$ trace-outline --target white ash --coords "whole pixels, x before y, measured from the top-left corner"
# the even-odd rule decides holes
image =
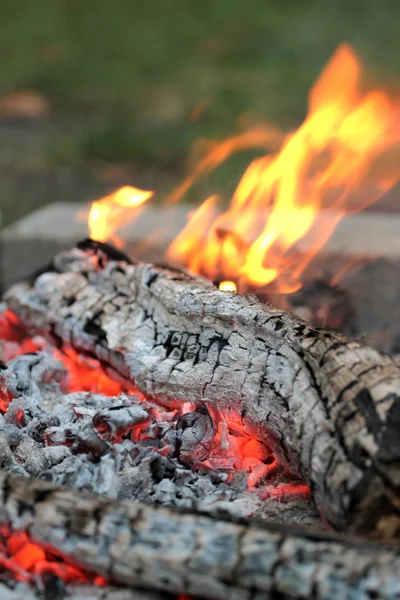
[[[238,516],[255,516],[300,524],[317,524],[316,511],[311,501],[295,498],[282,503],[270,498],[263,500],[255,493],[247,489],[245,473],[228,467],[215,469],[203,464],[213,446],[213,423],[206,410],[191,410],[177,420],[173,411],[163,408],[134,395],[123,394],[113,397],[87,392],[64,393],[67,383],[67,369],[47,351],[17,356],[0,373],[3,383],[14,397],[0,421],[0,466],[12,472],[48,480],[57,484],[98,493],[114,499],[132,499],[211,512],[223,511]]]

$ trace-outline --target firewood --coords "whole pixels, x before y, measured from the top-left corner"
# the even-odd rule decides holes
[[[116,583],[131,587],[142,587],[215,599],[259,600],[273,598],[361,598],[394,599],[399,593],[400,553],[392,548],[372,543],[367,544],[342,536],[245,521],[237,522],[129,501],[114,501],[80,491],[58,488],[48,482],[32,480],[0,471],[0,522],[7,523],[13,530],[26,529],[35,543],[39,543]]]
[[[236,517],[254,516],[261,519],[301,525],[322,526],[307,486],[287,473],[268,447],[241,432],[230,432],[220,412],[213,409],[212,416],[205,406],[184,405],[181,412],[163,408],[138,393],[107,395],[86,391],[68,393],[67,369],[54,355],[54,349],[41,338],[35,338],[43,349],[33,354],[18,355],[0,370],[0,405],[4,415],[0,415],[0,466],[8,471],[77,489],[83,489],[114,499],[133,499],[149,503],[161,503],[182,508],[194,508],[216,514],[223,510]],[[241,457],[241,447],[246,455]]]
[[[15,285],[5,295],[5,301],[33,331],[50,335],[60,347],[70,345],[97,358],[122,379],[133,381],[142,392],[162,404],[173,406],[185,401],[216,406],[237,425],[271,444],[293,471],[305,479],[325,520],[338,530],[355,532],[377,539],[394,539],[400,537],[400,369],[393,359],[358,341],[348,339],[336,333],[311,328],[299,318],[259,302],[256,298],[218,291],[209,281],[166,267],[131,263],[126,257],[104,245],[88,240],[70,251],[57,254],[52,265],[30,281]]]

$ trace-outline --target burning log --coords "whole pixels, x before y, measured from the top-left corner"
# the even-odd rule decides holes
[[[71,348],[95,357],[121,381],[132,383],[148,397],[167,407],[175,407],[187,402],[221,411],[233,429],[248,431],[259,440],[266,440],[285,461],[289,469],[306,480],[323,517],[336,529],[360,533],[373,538],[389,540],[400,536],[399,426],[400,412],[400,369],[392,359],[359,342],[349,340],[339,334],[313,329],[300,319],[259,302],[256,298],[217,291],[209,281],[170,268],[130,263],[128,258],[106,245],[88,240],[74,249],[56,256],[52,265],[31,281],[15,285],[5,295],[6,303],[32,331],[50,336],[62,348]],[[201,411],[196,418],[197,426],[208,438],[212,433],[212,426],[201,418]]]
[[[0,472],[0,520],[15,530],[27,529],[32,540],[75,561],[109,580],[131,586],[158,589],[165,592],[184,593],[214,599],[265,599],[277,596],[281,598],[332,598],[361,597],[389,599],[397,597],[399,589],[400,554],[392,548],[360,542],[329,534],[319,534],[270,525],[216,519],[199,514],[182,513],[163,507],[155,507],[129,501],[115,502],[97,496],[59,488],[42,481],[32,481],[27,486],[25,478]]]

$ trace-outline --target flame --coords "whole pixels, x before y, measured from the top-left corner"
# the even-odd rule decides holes
[[[113,238],[115,232],[126,220],[127,213],[130,221],[139,215],[139,207],[149,200],[153,195],[153,191],[146,191],[130,186],[124,186],[108,196],[95,201],[92,204],[88,219],[88,225],[91,238],[98,241],[104,242]],[[118,237],[113,239],[118,242]]]
[[[277,153],[260,156],[251,162],[242,177],[227,209],[222,211],[220,198],[215,195],[208,197],[192,215],[187,225],[167,249],[167,258],[215,281],[228,281],[242,292],[272,285],[274,293],[290,293],[300,288],[305,269],[329,238],[344,215],[364,209],[392,187],[399,180],[398,153],[400,146],[399,102],[381,90],[365,91],[362,84],[362,70],[358,59],[350,47],[343,45],[338,48],[309,93],[309,111],[303,123],[295,132],[285,136],[273,127],[255,127],[218,143],[210,143],[190,174],[167,199],[167,204],[177,203],[197,180],[219,166],[235,153],[250,148]],[[151,197],[152,193],[125,186],[110,196],[93,203],[89,219],[90,234],[93,238],[102,241],[112,238],[117,226],[137,216],[138,208]]]
[[[241,289],[264,287],[274,282],[275,291],[289,293],[301,287],[301,277],[308,264],[330,237],[341,218],[346,214],[358,211],[375,201],[395,184],[399,177],[399,169],[391,164],[389,153],[398,150],[400,139],[398,104],[382,91],[363,92],[360,85],[361,67],[353,51],[344,45],[338,49],[312,89],[309,98],[309,112],[304,122],[297,131],[286,137],[279,153],[255,159],[246,170],[234,194],[228,209],[215,218],[218,207],[215,200],[206,200],[167,251],[168,257],[213,280],[222,278],[235,281]],[[193,176],[178,191],[178,196],[189,187],[200,171],[225,159],[232,149],[232,142],[213,149],[208,159],[203,159]],[[308,238],[307,252],[300,254],[298,244],[304,238]]]
[[[235,283],[233,281],[229,281],[228,280],[220,282],[219,287],[220,290],[222,291],[231,292],[235,292],[237,291],[237,287]]]

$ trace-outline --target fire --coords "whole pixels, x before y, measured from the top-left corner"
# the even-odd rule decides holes
[[[237,287],[235,283],[232,281],[221,281],[219,285],[219,289],[222,291],[231,292],[235,292],[237,291]]]
[[[207,199],[168,250],[169,259],[183,263],[189,268],[214,280],[218,277],[233,280],[243,289],[264,287],[274,282],[275,291],[289,293],[301,287],[301,277],[306,267],[332,234],[339,221],[345,214],[361,210],[376,200],[396,183],[399,177],[398,167],[391,168],[387,157],[400,143],[400,124],[398,114],[398,104],[382,91],[363,92],[360,85],[361,67],[352,50],[346,46],[341,46],[314,85],[309,96],[309,112],[304,122],[297,131],[287,136],[279,153],[255,159],[246,170],[234,194],[228,210],[215,218],[216,205]],[[309,241],[307,253],[301,255],[296,246],[306,236]],[[196,225],[196,244],[192,233],[194,221]]]
[[[129,220],[131,220],[139,215],[140,207],[153,196],[153,192],[141,190],[137,188],[129,186],[124,186],[108,196],[93,202],[89,213],[88,224],[90,235],[92,239],[103,242],[112,239],[116,230],[126,221],[127,214],[129,214]]]
[[[8,572],[18,581],[22,581],[33,584],[39,580],[44,581],[50,577],[57,577],[68,583],[82,584],[87,583],[102,587],[108,584],[104,577],[91,573],[70,563],[63,557],[58,556],[40,545],[32,542],[25,531],[11,531],[4,524],[0,524],[0,566],[3,572]]]
[[[379,90],[365,91],[362,84],[362,68],[351,47],[342,44],[338,49],[314,85],[309,95],[309,111],[303,123],[294,133],[284,136],[272,127],[253,128],[218,144],[213,143],[194,168],[192,174],[169,196],[168,203],[180,201],[198,179],[227,160],[233,153],[252,147],[266,151],[281,146],[277,154],[267,154],[252,161],[243,175],[227,209],[223,211],[221,199],[216,194],[206,199],[168,249],[167,258],[211,279],[231,281],[240,291],[272,285],[275,292],[290,293],[301,287],[302,275],[310,262],[328,240],[342,217],[349,213],[359,211],[375,201],[395,184],[399,178],[398,167],[392,156],[399,149],[400,129],[398,102],[387,93]],[[120,222],[136,217],[137,209],[152,196],[152,192],[144,192],[133,188],[126,187],[93,204],[89,220],[90,235],[100,241],[111,239]]]

